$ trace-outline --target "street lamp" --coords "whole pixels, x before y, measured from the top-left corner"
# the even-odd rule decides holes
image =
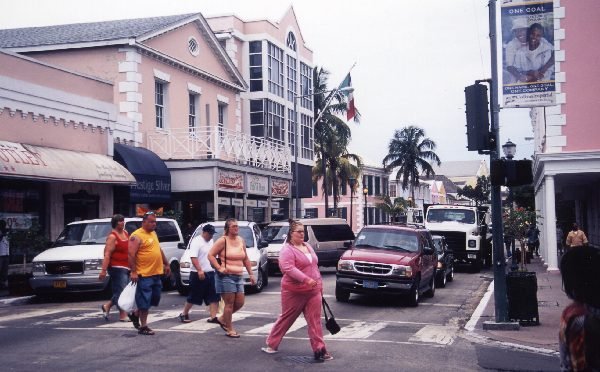
[[[353,201],[354,187],[356,183],[356,178],[350,177],[348,180],[348,181],[350,188],[351,197],[350,204],[350,226],[353,231],[354,231],[353,224]]]
[[[367,219],[368,215],[367,212],[367,196],[369,191],[368,188],[365,187],[363,190],[364,200],[364,226],[367,226],[368,223]]]
[[[298,116],[298,99],[310,97],[314,97],[315,93],[310,93],[310,94],[298,96],[294,94],[294,99],[295,133],[294,139],[295,149],[294,153],[295,171],[295,175],[294,179],[295,183],[295,190],[296,218],[301,218],[300,214],[301,210],[300,205],[298,172],[299,172],[298,159],[299,148],[298,147],[299,129]],[[317,92],[317,94],[340,92],[352,93],[354,90],[352,86],[339,89],[330,90]],[[328,106],[331,99],[328,99],[323,110],[319,114],[314,123],[315,124],[317,123],[321,116]],[[325,211],[325,215],[327,216],[328,211]],[[333,94],[329,96],[333,98]]]
[[[513,159],[516,154],[516,145],[508,139],[508,140],[502,147],[503,152],[507,160],[507,165],[506,169],[514,170],[514,166]],[[511,270],[514,271],[518,269],[517,259],[515,253],[515,238],[516,237],[512,236],[509,243],[510,244],[511,260]],[[513,209],[513,190],[511,186],[508,186],[509,194],[508,198],[510,211]],[[523,247],[520,248],[523,249]]]

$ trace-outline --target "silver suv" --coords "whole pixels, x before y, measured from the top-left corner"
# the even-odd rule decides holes
[[[109,275],[101,282],[98,277],[101,270],[104,250],[106,239],[112,229],[109,218],[98,219],[73,222],[67,225],[51,248],[44,251],[35,257],[32,262],[33,267],[32,271],[33,276],[30,280],[30,284],[35,294],[67,292],[83,292],[110,291]],[[181,231],[176,221],[172,219],[158,217],[156,230],[161,247],[170,263],[172,271],[178,271],[180,258],[185,248]],[[130,234],[141,226],[142,219],[139,217],[125,218],[125,228]],[[176,273],[170,278],[165,278],[163,284],[168,288],[175,283]]]
[[[252,292],[259,293],[268,285],[267,250],[262,248],[268,247],[268,243],[263,240],[259,226],[254,222],[242,221],[238,221],[239,231],[239,235],[244,238],[246,244],[248,256],[251,262],[253,273],[256,279],[256,284],[250,288]],[[181,258],[180,268],[179,272],[180,278],[177,283],[177,287],[180,294],[187,295],[189,288],[189,280],[191,261],[189,257],[190,242],[188,246]],[[215,240],[222,236],[224,228],[224,221],[217,221],[215,222],[207,222],[215,227],[216,232],[212,238]],[[248,274],[244,269],[243,274],[244,285],[250,286],[250,279]],[[202,227],[206,224],[201,224],[195,230],[190,241],[202,232]]]

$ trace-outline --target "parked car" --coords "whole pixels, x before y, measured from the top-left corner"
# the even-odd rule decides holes
[[[432,235],[432,239],[435,246],[435,250],[437,255],[438,263],[437,262],[436,278],[438,287],[442,288],[446,286],[447,282],[453,281],[454,277],[454,259],[452,250],[448,246],[443,236],[436,235]]]
[[[348,224],[344,219],[336,218],[311,218],[298,220],[304,225],[305,232],[304,237],[304,241],[309,243],[314,249],[319,261],[319,266],[335,266],[343,252],[355,238],[354,234]],[[279,254],[289,230],[289,222],[285,221],[273,222],[263,229],[263,237],[269,244],[267,251],[270,272],[279,271],[278,261]]]
[[[365,227],[360,231],[350,249],[344,252],[337,265],[335,294],[338,301],[345,302],[349,301],[351,293],[391,295],[400,295],[406,298],[410,305],[417,307],[421,294],[431,297],[435,294],[436,285],[435,281],[437,262],[434,246],[431,235],[427,230],[418,226],[402,225],[374,225]]]
[[[109,283],[110,279],[109,274],[102,282],[98,279],[102,264],[106,239],[112,229],[109,218],[98,219],[73,222],[68,224],[58,237],[52,247],[42,252],[32,260],[32,272],[33,276],[30,280],[30,284],[35,294],[39,294],[63,292],[81,292],[110,291]],[[170,263],[171,269],[179,270],[179,261],[184,248],[182,234],[176,220],[158,217],[156,230],[161,247]],[[125,218],[125,228],[130,234],[141,226],[142,219],[139,217]],[[163,284],[167,286],[174,282],[175,274],[170,278],[165,278]]]
[[[256,284],[250,287],[250,277],[244,268],[243,275],[244,283],[252,292],[257,293],[262,291],[268,284],[267,252],[265,249],[269,244],[262,239],[260,227],[254,222],[242,221],[238,221],[239,231],[239,235],[245,240],[248,256],[251,262],[253,273],[256,279]],[[180,294],[185,295],[189,292],[189,279],[191,263],[190,255],[190,245],[189,243],[181,258],[177,288]],[[225,221],[217,221],[215,222],[207,222],[215,227],[215,233],[212,239],[216,240],[223,235]],[[202,232],[202,227],[206,224],[201,224],[196,229],[192,236],[192,240]]]

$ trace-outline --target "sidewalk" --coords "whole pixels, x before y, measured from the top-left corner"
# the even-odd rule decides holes
[[[527,266],[527,271],[536,273],[538,287],[537,291],[538,309],[540,321],[540,325],[534,326],[523,326],[517,331],[483,330],[483,321],[495,321],[494,310],[495,306],[493,293],[473,331],[477,335],[496,341],[527,346],[538,349],[558,352],[558,334],[561,312],[571,302],[562,289],[562,281],[560,272],[547,272],[540,258],[534,258]],[[493,291],[493,285],[490,290]]]

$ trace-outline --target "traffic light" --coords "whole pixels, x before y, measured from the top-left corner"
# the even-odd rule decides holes
[[[533,182],[532,165],[532,160],[517,160],[515,161],[503,159],[491,161],[490,178],[490,183],[494,186],[515,186],[528,185]]]
[[[478,83],[465,88],[466,108],[467,145],[468,151],[483,151],[491,149],[490,134],[490,126],[488,112],[489,114],[489,105],[487,91],[487,86]]]

